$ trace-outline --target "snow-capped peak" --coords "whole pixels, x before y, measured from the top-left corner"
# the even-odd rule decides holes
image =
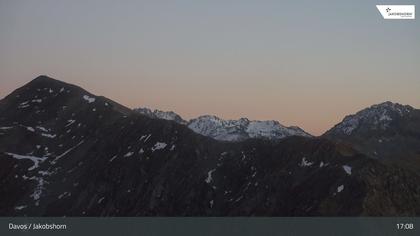
[[[225,120],[213,115],[205,115],[189,120],[188,122],[183,119],[177,114],[172,111],[168,112],[157,110],[152,111],[150,108],[138,108],[134,110],[151,118],[158,119],[173,120],[178,123],[186,125],[195,132],[218,140],[229,141],[239,141],[251,138],[260,138],[276,140],[291,136],[303,136],[308,137],[312,136],[298,127],[294,126],[288,127],[284,126],[277,121],[271,120],[266,121],[252,120],[252,121],[246,118],[242,118],[235,120]]]
[[[284,126],[277,121],[251,121],[248,126],[247,128],[247,132],[251,138],[261,138],[278,139],[290,136],[311,136],[298,127],[295,126],[287,127]]]
[[[172,120],[178,123],[183,124],[187,124],[187,121],[186,121],[180,116],[174,112],[172,111],[163,111],[155,109],[154,111],[148,108],[137,108],[133,110],[154,119],[159,119]]]
[[[205,115],[192,120],[188,123],[188,127],[197,133],[214,138],[214,139],[226,141],[239,141],[251,138],[279,139],[291,136],[304,136],[308,137],[311,136],[299,128],[295,127],[286,127],[282,125],[277,121],[266,121],[250,120],[246,118],[241,118],[237,120],[224,120],[215,116]]]
[[[361,126],[364,125],[368,125],[372,129],[380,129],[384,130],[387,129],[392,121],[397,118],[402,117],[410,112],[415,108],[407,105],[403,105],[387,101],[383,103],[377,104],[362,110],[352,115],[346,116],[341,123],[340,123],[333,128],[333,132],[339,132],[344,134],[349,135]]]
[[[243,140],[247,137],[246,129],[248,124],[249,124],[249,120],[245,118],[242,118],[238,120],[224,120],[216,116],[212,115],[206,115],[193,119],[191,119],[188,124],[188,127],[195,132],[218,140],[230,141],[234,141]]]

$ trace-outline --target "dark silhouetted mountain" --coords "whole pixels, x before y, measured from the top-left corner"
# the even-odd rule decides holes
[[[277,140],[292,136],[297,136],[310,137],[312,136],[300,128],[295,126],[288,127],[284,126],[277,121],[270,120],[268,121],[248,120],[247,118],[243,118],[236,120],[225,120],[213,115],[205,115],[191,120],[187,122],[177,114],[171,111],[167,112],[156,110],[153,111],[147,108],[138,108],[134,110],[151,118],[159,119],[172,120],[178,123],[186,125],[195,132],[221,141],[233,141],[235,142],[253,138],[257,138],[273,140]]]
[[[410,106],[389,102],[384,102],[362,110],[353,115],[346,116],[343,121],[324,134],[324,136],[338,142],[346,143],[352,146],[357,150],[373,158],[381,160],[385,162],[396,163],[402,166],[420,170],[420,110],[414,108]]]
[[[0,215],[5,216],[341,216],[359,215],[378,216],[409,216],[420,214],[420,176],[407,170],[382,164],[355,151],[350,147],[319,138],[292,136],[275,142],[262,139],[248,139],[242,142],[222,142],[196,133],[184,125],[161,119],[152,119],[102,97],[96,96],[76,86],[41,76],[15,91],[0,101]]]

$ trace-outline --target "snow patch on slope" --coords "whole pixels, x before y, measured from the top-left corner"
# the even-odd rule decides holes
[[[167,145],[167,144],[162,142],[158,142],[152,147],[151,151],[152,149],[152,153],[153,152],[157,150],[164,149]]]
[[[348,166],[349,165],[344,165],[342,166],[345,172],[349,175],[353,174],[352,173],[352,167]]]
[[[27,155],[21,155],[13,153],[6,152],[5,154],[13,157],[13,158],[21,160],[22,159],[27,159],[32,161],[33,162],[33,166],[29,167],[28,170],[29,171],[30,171],[39,167],[39,163],[40,163],[46,160],[48,158],[46,157],[39,157]]]
[[[95,98],[93,97],[87,96],[89,95],[84,95],[83,98],[85,100],[89,103],[93,103],[95,100]]]

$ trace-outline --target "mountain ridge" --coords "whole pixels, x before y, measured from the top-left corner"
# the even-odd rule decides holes
[[[292,136],[276,141],[252,138],[239,142],[222,142],[196,133],[185,126],[172,121],[153,119],[112,103],[105,98],[91,94],[76,86],[67,86],[63,83],[44,83],[32,83],[17,89],[0,102],[0,216],[361,216],[395,216],[420,215],[420,177],[415,173],[396,167],[385,165],[347,146],[336,144],[327,138]]]
[[[136,108],[132,110],[150,117],[150,118],[172,120],[176,122],[187,126],[195,132],[222,141],[232,141],[236,142],[251,138],[264,138],[274,140],[278,140],[286,137],[295,135],[300,136],[309,137],[313,136],[296,126],[291,126],[287,127],[274,120],[250,120],[247,118],[240,118],[236,120],[226,120],[213,115],[202,115],[196,118],[193,118],[188,121],[184,120],[181,116],[172,111],[163,111],[156,109],[153,111],[148,108]]]

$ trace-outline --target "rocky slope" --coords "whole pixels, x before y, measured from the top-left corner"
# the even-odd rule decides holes
[[[420,188],[418,175],[406,170],[385,165],[358,153],[348,146],[336,144],[323,138],[291,137],[275,142],[259,139],[248,139],[242,142],[222,142],[197,134],[185,126],[171,121],[150,118],[132,111],[103,97],[96,96],[78,87],[42,76],[15,91],[0,102],[0,216],[265,216],[336,216],[340,215],[399,216],[420,215]]]

